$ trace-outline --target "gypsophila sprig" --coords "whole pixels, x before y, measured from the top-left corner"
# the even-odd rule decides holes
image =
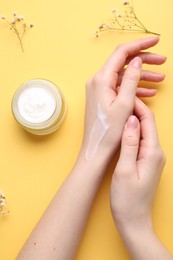
[[[8,213],[9,213],[7,209],[7,205],[5,199],[5,195],[1,190],[0,193],[0,215],[4,216],[5,215]]]
[[[149,34],[160,35],[160,34],[153,32],[147,29],[144,25],[139,19],[136,14],[134,8],[133,0],[129,1],[124,1],[122,2],[123,10],[124,11],[120,12],[116,9],[114,7],[111,11],[112,15],[112,19],[110,19],[106,22],[104,22],[98,26],[96,33],[95,34],[97,38],[101,32],[112,30],[121,31],[141,32]]]
[[[0,18],[6,22],[9,26],[10,30],[15,33],[20,43],[21,48],[24,53],[23,42],[24,41],[22,41],[25,34],[28,29],[33,28],[33,23],[27,24],[26,23],[23,15],[18,15],[16,11],[13,11],[12,13],[12,17],[9,19],[7,19],[4,15],[0,15]]]

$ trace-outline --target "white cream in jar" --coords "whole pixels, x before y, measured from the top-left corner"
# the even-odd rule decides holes
[[[30,132],[37,135],[43,135],[51,133],[58,129],[64,120],[66,113],[66,105],[63,94],[58,87],[51,82],[47,80],[39,79],[34,79],[28,81],[18,88],[13,97],[12,104],[12,108],[13,114],[18,123],[25,129]]]

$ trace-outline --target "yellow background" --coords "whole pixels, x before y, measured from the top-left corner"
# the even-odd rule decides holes
[[[7,25],[0,21],[0,148],[0,187],[6,194],[9,212],[8,216],[0,218],[0,259],[6,260],[15,258],[22,245],[39,219],[53,196],[71,169],[76,159],[81,143],[83,128],[85,97],[85,81],[100,68],[106,59],[118,44],[148,36],[145,34],[133,33],[111,32],[103,34],[97,39],[93,36],[97,26],[106,18],[111,17],[111,9],[120,5],[120,0],[62,0],[32,0],[28,1],[18,0],[0,0],[0,12],[10,18],[13,9],[26,17],[26,22],[33,22],[35,26],[24,37],[23,41],[25,52],[21,52],[20,46],[15,34],[10,31]],[[154,67],[155,70],[167,74],[164,82],[155,86],[159,88],[157,96],[149,100],[148,104],[155,113],[161,144],[167,156],[167,164],[158,191],[155,203],[153,217],[156,231],[169,250],[173,253],[173,140],[172,136],[173,130],[173,31],[172,0],[134,0],[135,8],[138,16],[148,28],[161,34],[161,42],[152,50],[168,57],[167,63],[160,67]],[[42,138],[29,135],[16,124],[11,112],[11,101],[14,91],[24,82],[30,79],[40,77],[53,81],[60,87],[68,101],[68,115],[62,127],[54,134]],[[111,165],[96,198],[85,234],[78,252],[77,260],[97,260],[130,259],[113,224],[109,207],[109,189],[112,167]]]

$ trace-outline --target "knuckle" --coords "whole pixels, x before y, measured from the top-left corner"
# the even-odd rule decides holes
[[[157,153],[157,159],[158,163],[162,164],[160,165],[165,165],[166,161],[166,157],[162,149],[160,148],[162,147],[158,148]]]
[[[115,51],[120,53],[125,57],[127,58],[129,56],[128,47],[126,43],[122,44],[120,44],[116,47]]]
[[[149,109],[150,108],[146,106],[145,109],[145,117],[151,119],[153,121],[155,121],[155,116],[154,112]]]
[[[155,120],[155,115],[153,111],[151,111],[148,107],[148,114],[152,120]]]
[[[157,146],[151,151],[150,152],[150,159],[158,165],[164,166],[166,162],[166,157],[161,147],[159,146],[161,145]]]
[[[117,44],[116,51],[123,51],[124,49],[124,44],[119,44],[118,46]]]
[[[97,72],[94,76],[87,80],[86,85],[86,89],[100,89],[100,86],[108,86],[110,85],[110,81],[108,76],[107,75],[105,71],[101,70]]]
[[[97,73],[92,77],[89,79],[87,83],[88,83],[88,85],[93,87],[98,85],[98,84],[101,80],[101,76],[99,72]]]
[[[165,165],[167,160],[166,157],[165,153],[163,151],[162,154],[162,164]]]
[[[117,51],[121,49],[122,48],[122,44],[119,44],[117,45],[115,50]]]
[[[155,149],[155,156],[157,161],[161,161],[162,160],[163,154],[162,149],[159,147]]]
[[[91,78],[87,80],[86,83],[86,89],[90,88],[90,87],[92,83],[92,78]]]
[[[86,85],[86,89],[89,90],[92,88],[92,89],[96,87],[96,85],[97,87],[100,81],[100,76],[97,74],[94,75],[94,76],[87,80]]]
[[[137,70],[133,70],[132,68],[129,68],[126,72],[124,76],[124,77],[126,80],[135,82],[138,81],[139,77],[139,74]]]
[[[127,72],[126,70],[126,73],[124,75],[124,81],[127,81],[130,82],[128,81],[132,82],[136,82],[137,80],[136,74],[131,72],[130,68]]]
[[[124,143],[125,145],[130,147],[134,147],[138,146],[139,142],[139,140],[137,136],[131,135],[129,135],[124,138]]]

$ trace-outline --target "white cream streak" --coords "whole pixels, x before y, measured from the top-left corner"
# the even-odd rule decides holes
[[[92,129],[90,135],[88,146],[86,152],[86,158],[88,161],[93,159],[97,151],[98,147],[106,133],[109,128],[109,126],[106,121],[106,116],[101,110],[100,106],[98,104],[97,111],[96,119],[95,121]]]

